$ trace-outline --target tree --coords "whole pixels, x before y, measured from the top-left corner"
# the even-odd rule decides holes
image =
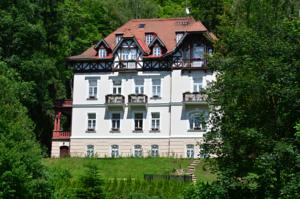
[[[41,163],[41,153],[39,145],[36,142],[33,133],[33,122],[28,118],[26,108],[20,103],[20,99],[31,99],[30,93],[31,85],[21,81],[19,76],[14,70],[7,67],[6,63],[0,61],[0,97],[1,95],[0,102],[0,198],[51,198],[51,191],[46,180],[43,167]]]
[[[94,164],[87,164],[85,167],[85,172],[81,177],[79,181],[80,182],[80,186],[77,191],[77,198],[94,199],[101,199],[105,198],[105,194],[103,190],[103,186],[104,182],[101,178],[99,174],[98,167]]]
[[[217,81],[210,90],[210,102],[214,106],[212,122],[214,127],[205,137],[204,153],[217,155],[216,161],[219,172],[218,184],[224,188],[229,198],[274,198],[285,197],[286,190],[295,190],[298,186],[296,181],[299,177],[299,144],[294,127],[300,119],[300,112],[294,110],[300,110],[300,80],[299,76],[300,64],[299,58],[300,46],[300,20],[294,12],[296,1],[248,1],[236,0],[229,15],[222,16],[222,22],[219,28],[220,38],[216,46],[216,53],[210,61],[210,66],[217,71]],[[291,191],[289,197],[297,197],[296,191]],[[284,9],[280,9],[281,5],[285,5]]]

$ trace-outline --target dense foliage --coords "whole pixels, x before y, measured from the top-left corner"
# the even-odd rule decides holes
[[[218,71],[217,81],[210,91],[211,102],[215,108],[212,120],[214,127],[206,136],[206,144],[203,152],[217,155],[216,165],[219,172],[219,183],[210,187],[221,186],[223,191],[221,195],[226,198],[298,198],[299,194],[295,190],[299,189],[300,148],[298,135],[295,128],[300,119],[300,63],[299,59],[300,51],[300,22],[297,11],[298,1],[267,1],[262,0],[242,1],[236,0],[228,13],[225,14],[219,27],[220,39],[217,44],[216,52],[210,63],[211,67]]]

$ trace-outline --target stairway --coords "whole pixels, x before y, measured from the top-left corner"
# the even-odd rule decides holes
[[[196,175],[194,174],[196,166],[200,163],[200,160],[198,159],[196,159],[192,161],[188,167],[188,172],[186,173],[192,176],[192,182],[195,183],[196,183],[197,179]]]

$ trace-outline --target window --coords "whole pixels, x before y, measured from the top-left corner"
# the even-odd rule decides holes
[[[151,145],[151,156],[154,157],[158,157],[159,155],[159,146],[157,145]]]
[[[100,48],[98,52],[99,57],[101,58],[105,58],[107,56],[107,52],[106,49],[102,48]]]
[[[190,121],[190,129],[193,130],[206,130],[206,126],[208,115],[206,112],[198,112],[190,114],[189,123]]]
[[[147,33],[145,37],[146,43],[148,45],[152,42],[153,38],[153,34],[149,33],[148,34]]]
[[[123,34],[116,34],[115,41],[117,45],[122,38]]]
[[[88,113],[88,131],[95,131],[96,125],[96,114],[94,113]]]
[[[176,33],[176,43],[178,43],[183,36],[183,33]]]
[[[160,127],[160,113],[151,113],[152,118],[151,121],[151,130],[158,131]]]
[[[97,95],[97,79],[89,79],[89,98],[92,99],[96,99]]]
[[[189,158],[194,158],[194,145],[192,144],[188,144],[186,147],[186,157]]]
[[[194,79],[193,82],[193,92],[200,92],[202,89],[202,79]]]
[[[205,50],[204,46],[198,44],[194,44],[193,47],[193,49],[192,58],[197,59],[202,59],[204,58],[204,54]]]
[[[141,145],[134,145],[134,157],[142,157],[143,154],[142,147]]]
[[[119,113],[112,113],[112,130],[115,131],[119,131],[120,127],[120,122],[121,114]]]
[[[121,94],[121,86],[122,88],[121,84],[121,80],[117,80],[113,81],[113,94]]]
[[[136,80],[135,83],[135,94],[143,94],[144,92],[144,82],[141,80]]]
[[[87,149],[86,154],[87,157],[94,157],[94,145],[87,145]]]
[[[112,145],[111,148],[111,157],[114,158],[119,157],[119,146],[117,145]]]
[[[153,97],[160,97],[161,93],[161,81],[158,79],[154,80],[152,80],[152,93]]]
[[[141,131],[143,128],[143,113],[135,113],[134,116],[134,120],[135,130],[137,131]]]
[[[136,60],[137,56],[137,49],[135,48],[123,48],[122,50],[121,59],[124,61],[132,60]]]
[[[159,47],[154,47],[153,50],[153,55],[156,56],[160,56],[161,54],[161,48]]]

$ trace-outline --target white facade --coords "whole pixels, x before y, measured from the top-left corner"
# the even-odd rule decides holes
[[[214,80],[214,76],[211,72],[207,72],[200,70],[189,72],[178,70],[171,71],[151,72],[141,71],[134,73],[111,72],[107,73],[98,73],[74,74],[72,121],[72,134],[70,140],[70,152],[71,156],[85,156],[87,151],[86,148],[89,145],[94,145],[94,153],[99,157],[111,157],[111,145],[119,145],[119,156],[130,156],[134,155],[134,145],[141,145],[143,149],[143,156],[149,155],[151,150],[151,145],[158,145],[159,156],[164,156],[187,157],[188,145],[194,145],[194,157],[199,156],[199,143],[201,143],[205,130],[194,130],[190,128],[190,115],[197,112],[208,111],[208,105],[204,103],[199,103],[191,106],[183,104],[183,92],[193,92],[195,82],[201,82],[204,89],[207,85],[207,82]],[[132,107],[128,105],[128,95],[135,93],[136,82],[143,82],[144,93],[148,98],[148,102],[145,107]],[[106,103],[105,96],[113,93],[113,81],[121,81],[121,93],[125,98],[125,103],[124,107],[109,107]],[[97,79],[97,94],[95,99],[89,99],[89,79]],[[142,131],[135,132],[134,113],[143,113],[143,124]],[[96,120],[95,131],[91,132],[87,131],[88,127],[88,114],[96,113]],[[112,113],[120,113],[119,131],[112,131]],[[152,113],[159,113],[159,124],[158,131],[152,131]],[[160,82],[160,96],[155,98],[153,95],[153,85],[154,82]]]

